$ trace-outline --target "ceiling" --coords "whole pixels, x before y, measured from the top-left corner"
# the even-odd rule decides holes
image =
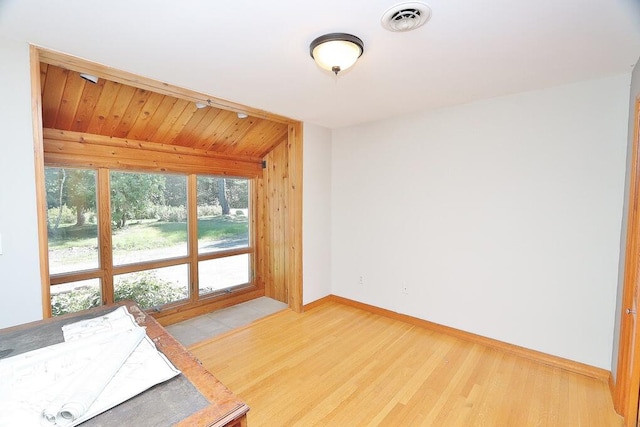
[[[629,72],[640,55],[640,2],[636,0],[428,0],[433,16],[425,26],[409,33],[393,33],[383,29],[379,20],[386,10],[402,0],[328,0],[309,2],[282,0],[269,2],[186,0],[179,1],[117,0],[90,3],[77,0],[0,0],[0,36],[71,54],[112,67],[291,118],[331,128],[341,127],[460,103]],[[318,36],[330,32],[348,32],[358,36],[365,42],[365,52],[355,66],[336,77],[317,67],[309,55],[309,43]]]
[[[100,78],[95,84],[80,77],[81,73],[41,62],[42,123],[44,128],[110,137],[135,141],[150,142],[207,151],[238,158],[262,158],[288,136],[288,124],[254,116],[240,118],[236,112],[202,104],[199,109],[194,102]]]

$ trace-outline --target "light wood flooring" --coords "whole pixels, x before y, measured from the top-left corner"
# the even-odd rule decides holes
[[[215,376],[249,405],[248,423],[249,427],[276,426],[456,426],[592,426],[597,427],[622,426],[622,420],[614,411],[608,387],[605,382],[541,364],[507,353],[335,302],[329,301],[301,314],[287,309],[245,327],[197,344],[189,348]]]

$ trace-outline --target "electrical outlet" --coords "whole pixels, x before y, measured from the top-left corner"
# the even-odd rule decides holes
[[[402,288],[402,293],[406,295],[410,294],[409,293],[409,290],[407,285],[403,285]]]
[[[358,284],[360,285],[364,285],[364,278],[363,276],[359,276]]]

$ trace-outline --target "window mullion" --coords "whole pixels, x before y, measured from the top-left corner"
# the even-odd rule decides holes
[[[197,301],[199,297],[198,270],[198,236],[197,183],[197,176],[193,174],[188,175],[187,188],[188,236],[189,254],[190,260],[189,267],[190,299],[192,302]]]
[[[102,283],[102,300],[103,304],[114,303],[113,269],[112,240],[110,198],[110,173],[108,169],[101,167],[98,171],[98,196],[99,242],[100,267],[104,273]]]

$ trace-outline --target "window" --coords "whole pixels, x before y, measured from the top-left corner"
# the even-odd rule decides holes
[[[250,285],[253,280],[253,251],[251,234],[250,179],[204,175],[170,174],[100,169],[65,168],[52,165],[45,168],[48,215],[49,255],[52,315],[57,315],[84,309],[105,303],[131,298],[144,308],[159,308],[192,303]]]
[[[249,247],[249,201],[248,181],[241,179],[232,179],[209,176],[198,176],[197,183],[198,219],[199,287],[199,294],[204,295],[224,289],[234,287],[250,281],[250,273],[251,261],[249,256],[246,252]],[[239,254],[222,258],[217,255],[221,252],[230,252]]]

